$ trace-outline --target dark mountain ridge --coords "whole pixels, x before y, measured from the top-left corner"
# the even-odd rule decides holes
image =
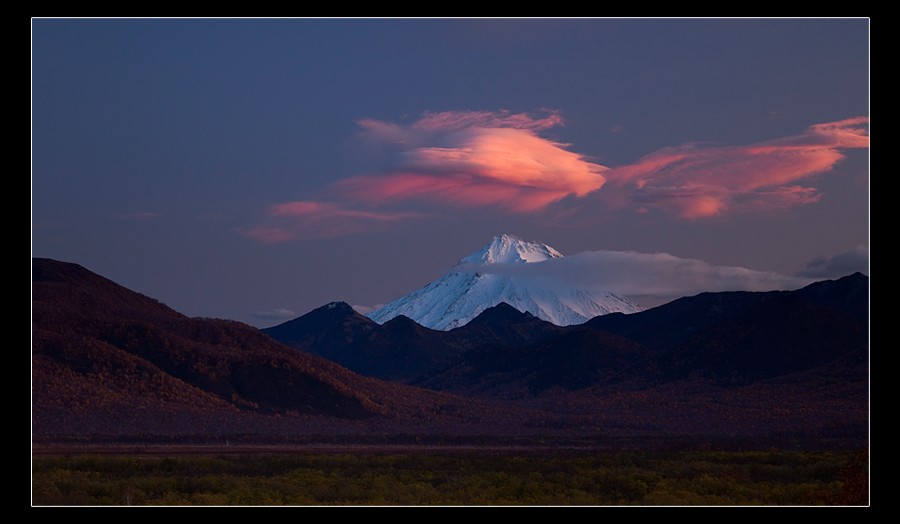
[[[868,311],[867,277],[859,273],[836,281],[816,283],[797,291],[707,293],[680,299],[653,309],[628,315],[613,314],[597,317],[580,326],[566,327],[560,335],[517,348],[497,343],[467,352],[442,367],[410,383],[435,389],[491,397],[492,387],[502,398],[512,391],[528,390],[533,396],[554,388],[570,391],[592,387],[645,389],[680,380],[701,378],[721,384],[746,384],[818,368],[841,361],[855,377],[868,375],[868,324],[859,313]]]
[[[344,302],[333,302],[314,310],[307,314],[276,326],[260,330],[273,338],[293,347],[319,355],[334,361],[340,360],[344,347],[357,341],[366,339],[372,332],[379,329],[380,325],[357,312]]]
[[[345,304],[325,306],[290,322],[262,331],[296,348],[323,356],[366,375],[439,389],[459,391],[470,384],[485,392],[488,383],[499,386],[503,380],[525,380],[532,394],[555,387],[574,389],[625,381],[646,386],[696,375],[754,381],[814,367],[852,354],[851,361],[861,360],[868,347],[868,277],[858,272],[838,280],[817,282],[795,291],[701,293],[634,314],[615,313],[596,317],[579,326],[558,327],[503,303],[488,309],[464,326],[448,331],[429,330],[402,316],[379,327]]]
[[[75,264],[34,257],[32,266],[32,429],[35,434],[83,433],[226,434],[257,432],[265,428],[281,432],[311,431],[310,416],[322,420],[430,420],[440,424],[437,407],[452,402],[480,414],[485,408],[464,399],[360,376],[326,359],[283,345],[254,328],[235,321],[189,318],[156,301],[118,285]]]
[[[736,316],[730,317],[694,335],[673,350],[665,352],[656,359],[658,370],[670,379],[681,378],[700,373],[708,377],[749,381],[771,378],[812,369],[844,357],[858,364],[868,361],[868,334],[866,322],[844,315],[835,310],[817,306],[805,300],[802,295],[785,293],[773,296]]]
[[[297,349],[327,358],[353,371],[380,379],[407,382],[446,363],[465,351],[493,343],[516,347],[533,343],[560,334],[563,329],[527,313],[522,313],[505,303],[487,309],[466,325],[449,331],[434,330],[421,326],[405,316],[399,316],[380,325],[359,314],[344,302],[334,302],[295,319],[261,331],[278,340]]]
[[[76,265],[42,259],[32,259],[32,425],[34,434],[293,434],[360,432],[479,434],[524,434],[528,432],[637,435],[659,434],[768,435],[787,432],[812,435],[849,435],[855,439],[868,435],[868,277],[856,275],[790,292],[699,294],[637,314],[600,316],[581,326],[558,327],[503,305],[485,311],[468,325],[448,332],[429,330],[402,316],[381,326],[337,302],[280,326],[296,345],[289,347],[256,329],[234,321],[189,318],[148,297],[135,293]],[[429,386],[430,390],[362,376],[330,360],[309,353],[319,351],[380,373],[397,373],[404,381]]]
[[[868,277],[858,272],[837,280],[817,282],[795,291],[701,293],[694,296],[680,298],[666,304],[644,311],[627,315],[616,313],[596,317],[582,325],[628,337],[655,350],[671,349],[683,343],[692,336],[720,322],[740,316],[752,308],[763,304],[767,301],[783,295],[794,296],[814,306],[863,321],[868,321],[869,300],[868,295]]]
[[[129,360],[152,373],[174,379],[197,390],[194,395],[186,395],[185,400],[197,395],[207,397],[207,404],[226,404],[237,409],[267,413],[291,411],[356,418],[371,415],[342,382],[346,377],[332,364],[280,345],[237,322],[189,318],[153,300],[128,290],[79,266],[45,259],[33,259],[32,306],[32,355],[38,370],[60,367],[100,382],[125,365],[120,360]],[[39,401],[47,400],[52,392],[38,391],[36,396]],[[165,395],[176,402],[183,392],[173,391]],[[275,385],[271,389],[262,384]]]
[[[445,365],[410,382],[422,387],[468,395],[507,399],[538,395],[550,389],[576,390],[612,380],[616,375],[647,358],[651,352],[645,347],[626,338],[592,328],[584,327],[579,329],[568,329],[563,334],[537,343],[515,347],[499,343],[492,343],[467,351]]]

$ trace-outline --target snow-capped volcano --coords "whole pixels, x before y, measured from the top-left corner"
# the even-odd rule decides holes
[[[487,245],[479,251],[460,260],[458,266],[469,264],[516,263],[540,262],[552,258],[560,258],[564,256],[551,247],[544,244],[527,242],[505,234],[495,238]]]
[[[540,279],[526,278],[513,271],[502,271],[507,268],[514,269],[517,264],[538,264],[564,256],[553,248],[543,244],[524,241],[509,235],[503,235],[495,238],[481,250],[464,258],[445,276],[410,294],[365,315],[376,322],[383,323],[399,315],[407,316],[423,326],[440,330],[449,330],[466,324],[485,310],[504,302],[523,312],[529,312],[537,317],[561,326],[583,323],[596,316],[614,312],[633,313],[642,309],[627,299],[604,291],[558,287],[541,283]]]

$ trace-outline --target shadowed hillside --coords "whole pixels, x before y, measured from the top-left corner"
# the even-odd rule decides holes
[[[605,315],[580,326],[557,327],[501,303],[467,325],[448,332],[429,330],[402,316],[379,326],[337,302],[281,326],[296,348],[279,342],[255,328],[233,321],[186,317],[155,300],[126,289],[79,266],[45,259],[32,259],[32,426],[34,435],[493,435],[621,436],[700,435],[761,438],[868,439],[868,323],[867,278],[860,274],[794,292],[701,294],[633,315]],[[423,389],[360,375],[342,366],[345,362],[433,389]],[[329,354],[340,363],[311,354],[307,350]]]
[[[310,416],[332,420],[424,420],[449,402],[449,396],[360,376],[321,357],[301,352],[273,340],[252,327],[234,321],[189,318],[152,299],[126,289],[75,264],[35,258],[32,262],[32,383],[33,431],[38,434],[67,433],[166,433],[170,434],[255,432],[270,429],[283,432],[297,425],[304,427]]]
[[[513,347],[528,345],[560,334],[565,330],[528,313],[522,313],[505,303],[487,309],[466,325],[449,331],[434,330],[422,326],[405,316],[398,316],[380,325],[356,312],[345,302],[334,302],[295,319],[261,331],[276,339],[298,349],[324,357],[361,374],[387,380],[409,383],[447,363],[465,351],[491,344],[501,344]]]

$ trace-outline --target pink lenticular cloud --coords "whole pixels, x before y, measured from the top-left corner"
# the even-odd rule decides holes
[[[686,218],[699,218],[722,214],[727,211],[750,211],[792,206],[818,200],[815,189],[796,186],[796,182],[830,170],[845,157],[839,149],[868,147],[868,134],[863,126],[869,119],[862,117],[842,121],[810,126],[804,134],[742,147],[704,147],[693,145],[664,149],[640,159],[637,163],[612,169],[603,173],[612,187],[631,192],[631,201],[645,208],[650,205]]]
[[[462,173],[439,177],[409,173],[398,173],[386,178],[374,177],[356,177],[340,183],[341,190],[348,198],[374,205],[383,205],[413,200],[417,201],[428,200],[451,206],[467,208],[496,205],[508,211],[521,213],[537,211],[544,208],[551,203],[562,199],[572,193],[567,190],[551,190],[543,188],[521,187],[506,183],[493,181]]]
[[[534,131],[561,124],[561,118],[556,113],[542,119],[534,119],[526,115],[480,112],[449,112],[429,115],[411,126],[411,130],[424,130],[419,139],[411,140],[403,139],[404,143],[428,144],[409,148],[402,152],[397,163],[382,174],[354,177],[336,185],[337,193],[354,201],[375,204],[395,203],[403,200],[422,199],[463,207],[497,205],[512,212],[534,212],[569,195],[583,196],[600,188],[606,180],[601,174],[608,168],[586,161],[582,156],[564,149],[565,145],[537,136]],[[403,130],[365,121],[363,125],[368,130],[381,136],[394,138],[403,136]]]
[[[810,126],[803,134],[745,146],[717,146],[690,144],[658,150],[630,165],[608,168],[566,149],[570,146],[542,137],[538,133],[563,123],[559,113],[547,110],[543,117],[505,112],[461,111],[427,114],[409,126],[370,120],[358,120],[362,140],[370,145],[389,146],[395,155],[394,162],[379,172],[353,177],[334,184],[320,199],[275,204],[269,210],[269,224],[239,232],[268,243],[376,231],[392,223],[423,215],[400,211],[383,211],[385,207],[421,202],[459,208],[486,207],[510,213],[537,213],[568,198],[582,198],[595,193],[598,197],[578,204],[593,204],[600,213],[630,207],[641,213],[653,208],[690,220],[741,212],[763,212],[816,202],[821,197],[815,188],[799,186],[800,181],[830,170],[845,157],[841,149],[869,147],[866,116]],[[553,214],[562,218],[575,210],[556,207]]]

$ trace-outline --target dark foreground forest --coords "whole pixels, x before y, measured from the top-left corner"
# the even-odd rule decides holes
[[[868,458],[865,452],[767,451],[740,452],[702,451],[682,452],[644,451],[598,453],[488,453],[346,454],[234,455],[170,457],[102,457],[97,455],[35,458],[33,464],[33,505],[537,505],[868,505]]]

